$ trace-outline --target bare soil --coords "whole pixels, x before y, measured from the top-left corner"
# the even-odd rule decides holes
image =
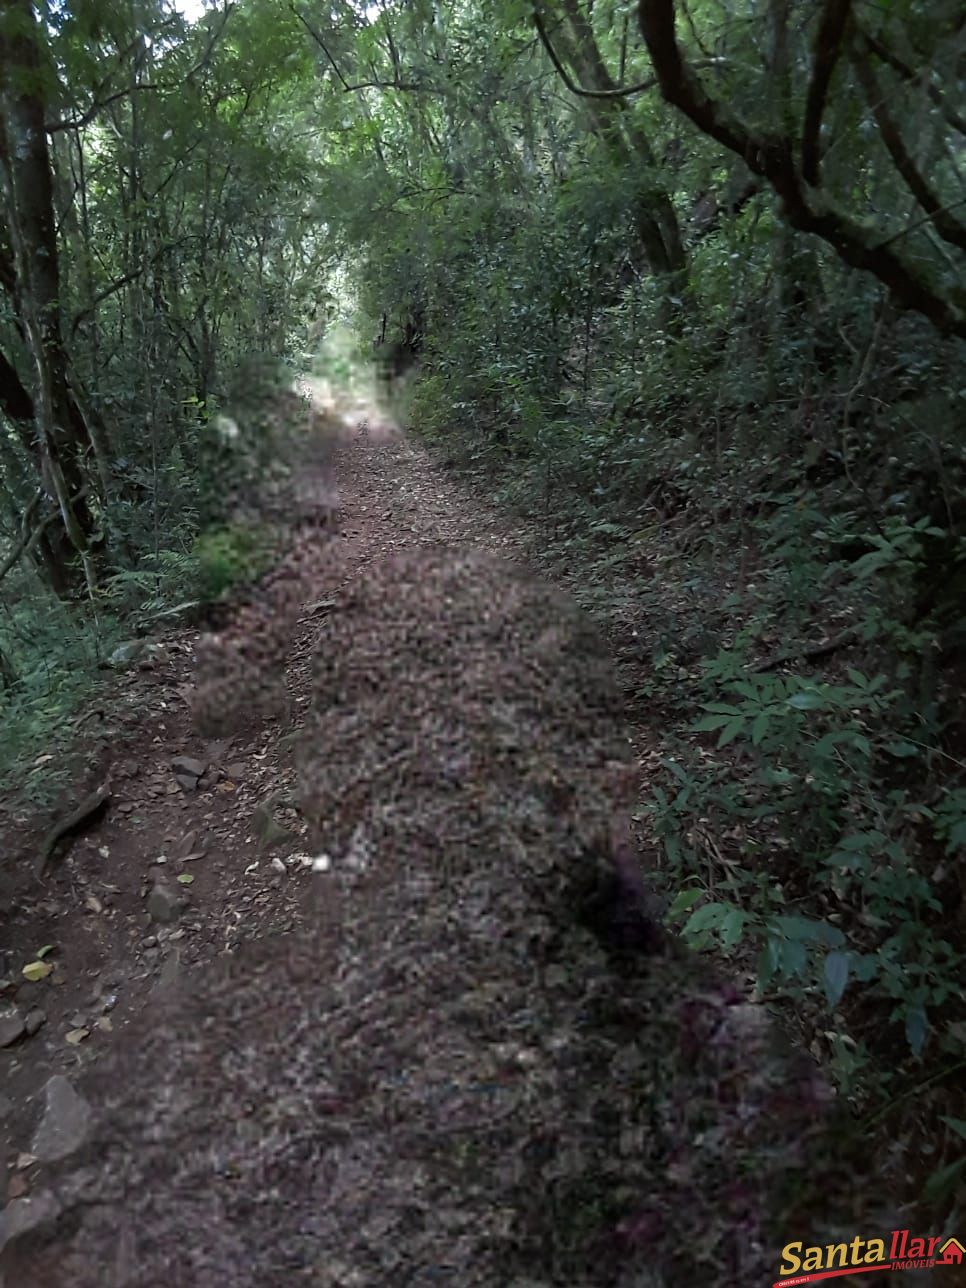
[[[103,717],[87,783],[110,781],[110,808],[37,883],[27,874],[49,820],[35,820],[10,834],[23,853],[6,895],[6,1006],[44,1014],[42,1027],[3,1051],[2,1151],[7,1190],[0,1269],[6,1288],[314,1285],[681,1286],[772,1283],[784,1242],[854,1236],[852,1212],[818,1211],[808,1178],[827,1168],[836,1110],[811,1061],[786,1047],[762,1009],[650,928],[651,910],[626,868],[646,869],[629,821],[641,774],[609,645],[589,617],[533,570],[534,539],[459,488],[418,445],[369,412],[316,421],[286,492],[273,500],[291,524],[288,553],[216,630],[171,632],[154,658],[124,678]],[[90,1124],[64,1158],[44,1146],[45,1085],[65,1073],[91,1110]],[[53,972],[32,984],[19,973],[48,944]]]

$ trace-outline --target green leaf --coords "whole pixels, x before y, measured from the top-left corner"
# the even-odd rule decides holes
[[[775,938],[769,938],[766,942],[759,955],[757,965],[757,979],[761,988],[765,988],[777,972],[780,962],[781,941]]]
[[[725,948],[734,948],[740,941],[749,916],[743,909],[733,906],[722,920],[719,930],[721,936],[722,944]]]
[[[966,1155],[931,1174],[924,1187],[923,1195],[925,1200],[930,1203],[939,1203],[951,1198],[957,1187],[960,1178],[966,1171]]]
[[[920,1007],[911,1007],[906,1010],[905,1030],[908,1043],[914,1054],[918,1055],[923,1047],[928,1027],[928,1021],[924,1010]]]
[[[966,817],[948,827],[946,834],[946,847],[948,852],[952,852],[962,846],[966,846]]]
[[[748,681],[735,681],[730,687],[741,696],[753,700],[759,700],[760,687]]]
[[[689,783],[689,779],[687,774],[681,765],[676,761],[669,758],[662,760],[662,764],[680,781],[685,784]]]
[[[789,940],[801,942],[814,942],[821,938],[821,928],[823,923],[813,920],[796,916],[782,916],[775,919],[776,929]]]
[[[847,985],[850,969],[850,954],[842,951],[832,951],[826,955],[824,966],[824,976],[826,996],[829,1006],[834,1009],[840,1001]]]
[[[700,887],[681,889],[672,902],[666,914],[668,918],[672,919],[691,909],[696,902],[701,898],[704,892]]]
[[[744,716],[739,716],[729,722],[723,729],[716,746],[720,748],[731,742],[743,732],[746,722]]]
[[[713,731],[726,725],[734,718],[728,715],[713,714],[703,717],[692,725],[692,729],[697,732]]]
[[[940,1120],[952,1129],[958,1135],[966,1141],[966,1120],[955,1118],[948,1116],[940,1116]]]
[[[718,926],[728,911],[728,905],[721,903],[711,903],[703,906],[693,913],[684,927],[683,933],[689,936]]]
[[[789,977],[803,973],[806,965],[807,955],[805,946],[802,942],[794,940],[785,940],[780,946],[780,966],[783,973]]]
[[[797,710],[805,711],[823,709],[827,704],[824,696],[812,690],[807,690],[791,695],[787,700],[787,704]]]
[[[757,746],[761,743],[767,732],[769,721],[769,712],[765,711],[758,714],[752,724],[750,733],[753,745]]]

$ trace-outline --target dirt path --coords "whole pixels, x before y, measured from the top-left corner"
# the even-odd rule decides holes
[[[517,1285],[735,1285],[772,1279],[795,1205],[796,1175],[817,1143],[824,1097],[809,1063],[778,1053],[761,1012],[651,935],[643,908],[606,874],[630,861],[628,814],[637,774],[607,647],[570,600],[525,569],[526,540],[454,485],[416,444],[359,411],[338,421],[334,464],[331,435],[307,447],[289,498],[294,539],[287,555],[220,632],[176,634],[119,695],[117,727],[97,767],[114,792],[105,818],[76,841],[42,888],[20,891],[8,931],[8,1021],[39,1028],[4,1049],[5,1288],[66,1285]],[[19,969],[49,943],[54,972],[36,983],[21,983]]]

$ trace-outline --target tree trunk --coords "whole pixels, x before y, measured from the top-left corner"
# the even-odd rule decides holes
[[[29,0],[0,0],[0,87],[3,133],[0,152],[5,210],[14,259],[20,323],[32,361],[32,395],[38,439],[37,450],[44,488],[58,504],[64,531],[79,560],[88,589],[93,592],[96,580],[92,548],[96,524],[86,499],[73,499],[87,490],[83,455],[93,447],[82,415],[78,421],[69,381],[69,363],[62,335],[59,266],[53,198],[52,174],[45,127],[44,85],[48,70],[43,64],[39,44],[42,37]],[[64,567],[64,582],[76,584],[76,574]]]
[[[553,4],[541,3],[536,11],[537,28],[549,52],[553,45],[543,17],[556,19],[552,40],[584,89],[602,92],[613,97],[588,96],[583,98],[594,130],[623,169],[638,175],[638,189],[634,212],[635,229],[647,266],[654,275],[665,279],[670,295],[683,288],[687,272],[687,262],[676,214],[667,191],[659,180],[657,162],[649,140],[642,127],[631,119],[626,98],[620,97],[599,48],[592,25],[575,0],[560,0],[561,15]]]

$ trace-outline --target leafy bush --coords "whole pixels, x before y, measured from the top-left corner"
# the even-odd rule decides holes
[[[803,675],[750,674],[739,680],[730,675],[735,659],[724,655],[705,666],[706,680],[725,674],[721,700],[706,701],[692,731],[717,734],[716,750],[729,747],[730,764],[705,754],[664,762],[669,780],[656,790],[652,804],[656,830],[663,841],[669,886],[679,886],[668,913],[694,948],[755,955],[758,985],[814,1004],[821,997],[830,1011],[857,994],[836,1025],[836,1044],[866,1039],[877,1048],[876,1026],[900,1024],[913,1054],[920,1054],[931,1032],[942,1050],[962,1050],[963,962],[939,890],[943,869],[928,870],[939,842],[954,846],[966,833],[966,793],[960,792],[934,807],[921,797],[924,785],[908,768],[928,750],[908,738],[904,695],[882,675],[869,677],[850,667],[843,683],[822,683]]]
[[[268,529],[237,524],[227,524],[220,527],[208,529],[196,538],[192,553],[197,562],[199,583],[203,597],[208,601],[214,601],[238,583],[254,580],[270,563],[272,535]]]
[[[123,570],[108,578],[103,589],[104,598],[110,604],[113,611],[139,628],[147,625],[158,618],[168,614],[180,604],[190,601],[198,592],[200,570],[197,556],[183,551],[161,550],[155,555],[146,555],[137,568]]]

